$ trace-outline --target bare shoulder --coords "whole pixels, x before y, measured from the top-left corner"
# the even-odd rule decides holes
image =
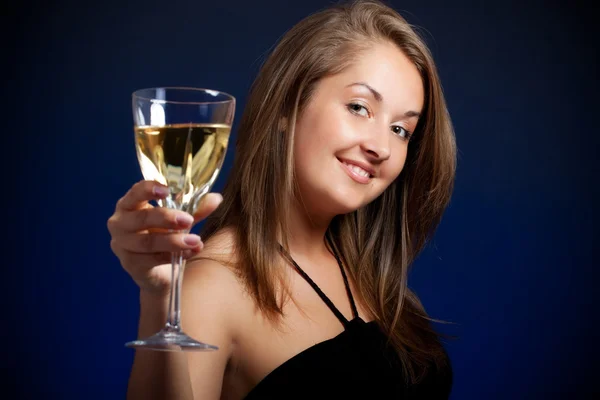
[[[232,289],[239,284],[235,271],[236,258],[234,233],[230,230],[221,230],[204,243],[204,248],[198,255],[188,260],[186,270],[186,275],[189,275],[191,281],[202,280],[197,284],[209,284],[221,289]]]
[[[219,347],[215,352],[189,352],[187,356],[194,397],[211,399],[220,397],[225,370],[232,356],[237,335],[247,318],[248,299],[236,274],[233,265],[235,259],[233,250],[232,233],[222,232],[212,237],[198,256],[188,260],[184,274],[181,303],[181,316],[183,330],[192,338]]]
[[[218,319],[231,336],[235,334],[236,326],[240,321],[238,314],[242,314],[248,305],[249,299],[246,295],[241,282],[236,272],[235,264],[236,262],[234,236],[233,231],[222,230],[207,241],[201,253],[188,261],[185,271],[184,286],[187,301],[195,308],[208,308],[219,314]],[[202,315],[211,311],[201,311]]]

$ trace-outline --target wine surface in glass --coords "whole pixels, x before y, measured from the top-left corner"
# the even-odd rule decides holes
[[[231,127],[223,124],[175,124],[163,126],[135,126],[136,147],[138,158],[143,176],[147,180],[155,180],[169,187],[170,195],[166,200],[166,204],[159,205],[194,212],[189,209],[190,204],[194,204],[198,196],[209,190],[219,174],[225,155],[229,138]]]

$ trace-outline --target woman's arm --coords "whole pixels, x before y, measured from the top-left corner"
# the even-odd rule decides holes
[[[181,300],[182,328],[187,334],[200,341],[218,346],[220,350],[208,352],[167,352],[148,350],[136,350],[135,356],[130,376],[127,396],[127,400],[150,399],[188,400],[195,399],[220,399],[224,371],[231,354],[234,327],[235,299],[239,290],[236,278],[230,270],[215,261],[207,260],[195,260],[186,268]],[[163,326],[167,319],[168,298],[157,298],[147,295],[140,295],[139,338],[146,337],[158,332]]]

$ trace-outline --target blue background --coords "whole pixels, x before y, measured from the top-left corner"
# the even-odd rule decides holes
[[[432,316],[455,323],[442,329],[459,337],[446,345],[455,367],[454,399],[511,399],[590,398],[598,370],[597,310],[594,251],[599,202],[597,153],[600,145],[596,120],[598,104],[598,30],[591,2],[394,0],[390,3],[422,31],[436,59],[455,126],[460,151],[455,193],[435,238],[416,263],[410,282]],[[237,96],[236,128],[250,86],[266,54],[281,35],[303,17],[330,3],[323,0],[229,2],[231,1],[132,1],[27,3],[10,6],[4,27],[4,157],[7,179],[4,208],[9,228],[4,267],[5,305],[2,360],[5,389],[14,388],[18,398],[77,399],[124,398],[133,352],[123,344],[137,335],[138,291],[110,250],[106,223],[118,198],[141,177],[134,149],[130,95],[137,88],[165,85],[199,86],[223,90]],[[226,167],[214,190],[221,190],[233,156],[229,151]]]

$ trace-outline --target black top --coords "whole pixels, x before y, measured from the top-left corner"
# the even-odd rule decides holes
[[[272,371],[253,388],[245,398],[246,400],[263,399],[352,399],[356,398],[373,399],[392,399],[429,400],[448,399],[452,384],[452,371],[450,367],[445,370],[431,372],[420,384],[409,386],[405,383],[402,366],[396,353],[387,343],[387,338],[374,321],[367,323],[359,317],[343,266],[340,259],[331,246],[340,267],[353,313],[353,319],[349,322],[314,282],[298,265],[287,252],[282,251],[296,270],[312,287],[344,326],[344,331],[335,337],[317,344],[294,356]]]

